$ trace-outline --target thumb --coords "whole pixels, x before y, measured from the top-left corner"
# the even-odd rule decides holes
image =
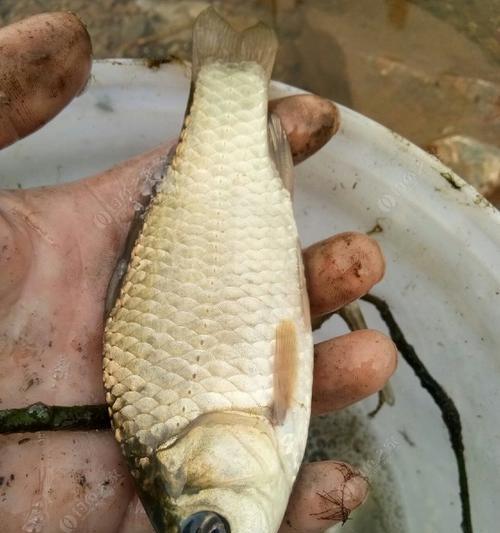
[[[26,225],[20,223],[19,210],[19,196],[13,192],[5,191],[0,194],[0,318],[6,314],[12,305],[16,301],[23,286],[31,260],[32,248]]]
[[[37,15],[0,29],[0,149],[40,128],[62,110],[84,87],[90,75],[91,59],[91,47],[90,38],[85,28],[78,18],[73,14],[60,12]]]

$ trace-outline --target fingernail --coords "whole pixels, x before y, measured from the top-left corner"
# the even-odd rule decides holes
[[[360,474],[357,474],[347,480],[344,486],[344,505],[349,511],[349,513],[364,503],[369,495],[369,488],[367,479]]]

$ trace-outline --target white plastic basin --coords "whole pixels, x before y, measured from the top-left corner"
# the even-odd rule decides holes
[[[296,169],[296,213],[304,245],[344,230],[370,231],[376,225],[383,230],[373,235],[381,244],[387,259],[387,275],[373,293],[387,300],[401,328],[429,370],[454,400],[462,417],[475,533],[495,533],[500,522],[500,363],[500,214],[472,189],[431,156],[389,130],[348,109],[341,107],[341,130],[324,149]],[[366,506],[347,523],[343,531],[362,533],[460,533],[461,507],[458,492],[457,468],[440,412],[409,368],[402,360],[393,381],[397,405],[384,408],[373,421],[365,414],[374,407],[375,398],[327,419],[313,421],[316,435],[319,431],[321,453],[361,464],[371,477],[372,495]],[[154,71],[140,62],[124,61],[95,62],[91,86],[47,127],[0,153],[0,185],[14,187],[62,182],[91,174],[179,134],[190,82],[181,64],[168,64]],[[319,332],[318,340],[342,330],[339,319],[334,319]],[[386,328],[370,306],[363,304],[370,327]],[[298,91],[279,83],[271,87],[274,96]]]

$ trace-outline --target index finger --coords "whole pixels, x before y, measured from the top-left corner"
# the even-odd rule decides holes
[[[303,161],[315,153],[329,141],[338,130],[340,125],[340,119],[338,110],[334,103],[324,98],[311,94],[299,94],[273,100],[269,104],[269,111],[278,115],[288,138],[294,163],[297,164]]]

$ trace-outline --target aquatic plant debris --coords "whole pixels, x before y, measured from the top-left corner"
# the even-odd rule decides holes
[[[473,533],[469,488],[466,467],[461,421],[459,412],[453,401],[441,385],[434,379],[420,359],[412,345],[408,343],[401,329],[397,323],[387,303],[381,298],[368,294],[361,299],[371,304],[376,308],[389,330],[390,336],[404,359],[417,376],[422,386],[430,395],[440,410],[443,421],[448,431],[453,451],[455,455],[458,469],[460,497],[462,508],[462,521],[461,526],[463,533]]]
[[[107,407],[103,405],[61,406],[49,406],[42,403],[36,403],[24,408],[8,409],[0,410],[0,434],[7,434],[25,432],[64,430],[82,431],[87,430],[106,430],[111,428]]]
[[[440,174],[454,189],[459,190],[464,186],[464,183],[460,183],[451,172],[441,172]]]

